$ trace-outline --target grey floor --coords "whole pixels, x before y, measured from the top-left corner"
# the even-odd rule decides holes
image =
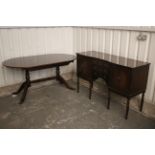
[[[67,89],[62,85],[57,83],[52,85],[36,89],[30,89],[26,100],[24,104],[20,105],[18,103],[19,97],[13,98],[10,96],[0,97],[0,128],[42,128],[64,128],[71,129],[69,128],[75,129],[80,128],[85,129],[119,128],[155,128],[155,121],[145,117],[139,113],[136,112],[130,109],[129,114],[129,119],[127,120],[124,119],[125,106],[124,106],[119,103],[112,101],[111,104],[111,109],[109,110],[106,109],[106,99],[104,96],[94,93],[92,100],[88,100],[88,89],[82,86],[80,90],[80,93]]]

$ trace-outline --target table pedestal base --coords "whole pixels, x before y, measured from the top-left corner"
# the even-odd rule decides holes
[[[29,71],[30,72],[29,70],[25,70],[25,77],[26,81],[22,83],[18,90],[15,92],[11,94],[13,95],[17,95],[22,91],[23,91],[22,96],[20,100],[19,104],[22,104],[25,100],[28,90],[28,89],[31,85],[31,83],[35,83],[44,81],[56,79],[57,80],[62,84],[63,84],[67,87],[66,88],[73,90],[75,90],[75,88],[71,87],[66,81],[60,74],[60,70],[59,66],[57,67],[56,68],[56,76],[52,77],[45,78],[34,80],[31,81],[30,79],[30,75]]]

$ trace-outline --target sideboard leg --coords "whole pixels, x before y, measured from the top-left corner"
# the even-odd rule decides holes
[[[110,89],[108,89],[108,98],[107,109],[110,109],[110,102],[111,96]]]
[[[77,76],[77,93],[79,93],[79,84],[80,86],[79,76]]]
[[[126,121],[128,118],[129,108],[130,100],[131,99],[127,98],[126,110],[125,117]]]
[[[140,109],[140,112],[142,112],[144,103],[144,100],[145,92],[143,92],[142,95],[140,107],[139,111]]]
[[[89,99],[91,99],[92,94],[93,82],[91,80],[89,88]]]

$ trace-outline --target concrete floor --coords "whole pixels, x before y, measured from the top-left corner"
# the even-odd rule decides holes
[[[48,86],[40,88],[34,89],[30,89],[28,93],[26,101],[21,105],[17,104],[19,99],[19,97],[12,98],[11,96],[0,97],[0,128],[45,128],[64,128],[71,129],[69,128],[75,129],[82,128],[86,129],[111,128],[155,128],[155,121],[145,117],[139,113],[136,112],[130,109],[128,121],[124,119],[125,106],[111,100],[111,109],[109,110],[106,109],[106,104],[107,100],[104,96],[94,93],[93,94],[92,100],[88,100],[88,89],[82,86],[80,89],[80,93],[67,89],[62,85],[55,83],[55,84]],[[75,85],[74,83],[71,84]]]

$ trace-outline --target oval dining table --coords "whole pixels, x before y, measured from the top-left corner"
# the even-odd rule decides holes
[[[14,68],[17,69],[23,70],[25,73],[25,80],[21,85],[17,91],[12,94],[14,95],[18,95],[22,90],[23,92],[19,104],[22,104],[25,100],[27,93],[28,89],[31,85],[31,83],[35,83],[43,81],[51,80],[55,79],[59,81],[59,82],[63,84],[69,89],[75,90],[72,88],[60,74],[60,68],[61,66],[65,66],[75,61],[75,57],[74,55],[64,54],[47,54],[45,55],[39,55],[22,57],[12,58],[4,61],[3,64],[6,68],[7,67],[14,69]],[[55,68],[56,70],[56,75],[52,77],[43,78],[41,79],[31,80],[30,77],[30,72],[38,70],[47,69],[49,68]]]

